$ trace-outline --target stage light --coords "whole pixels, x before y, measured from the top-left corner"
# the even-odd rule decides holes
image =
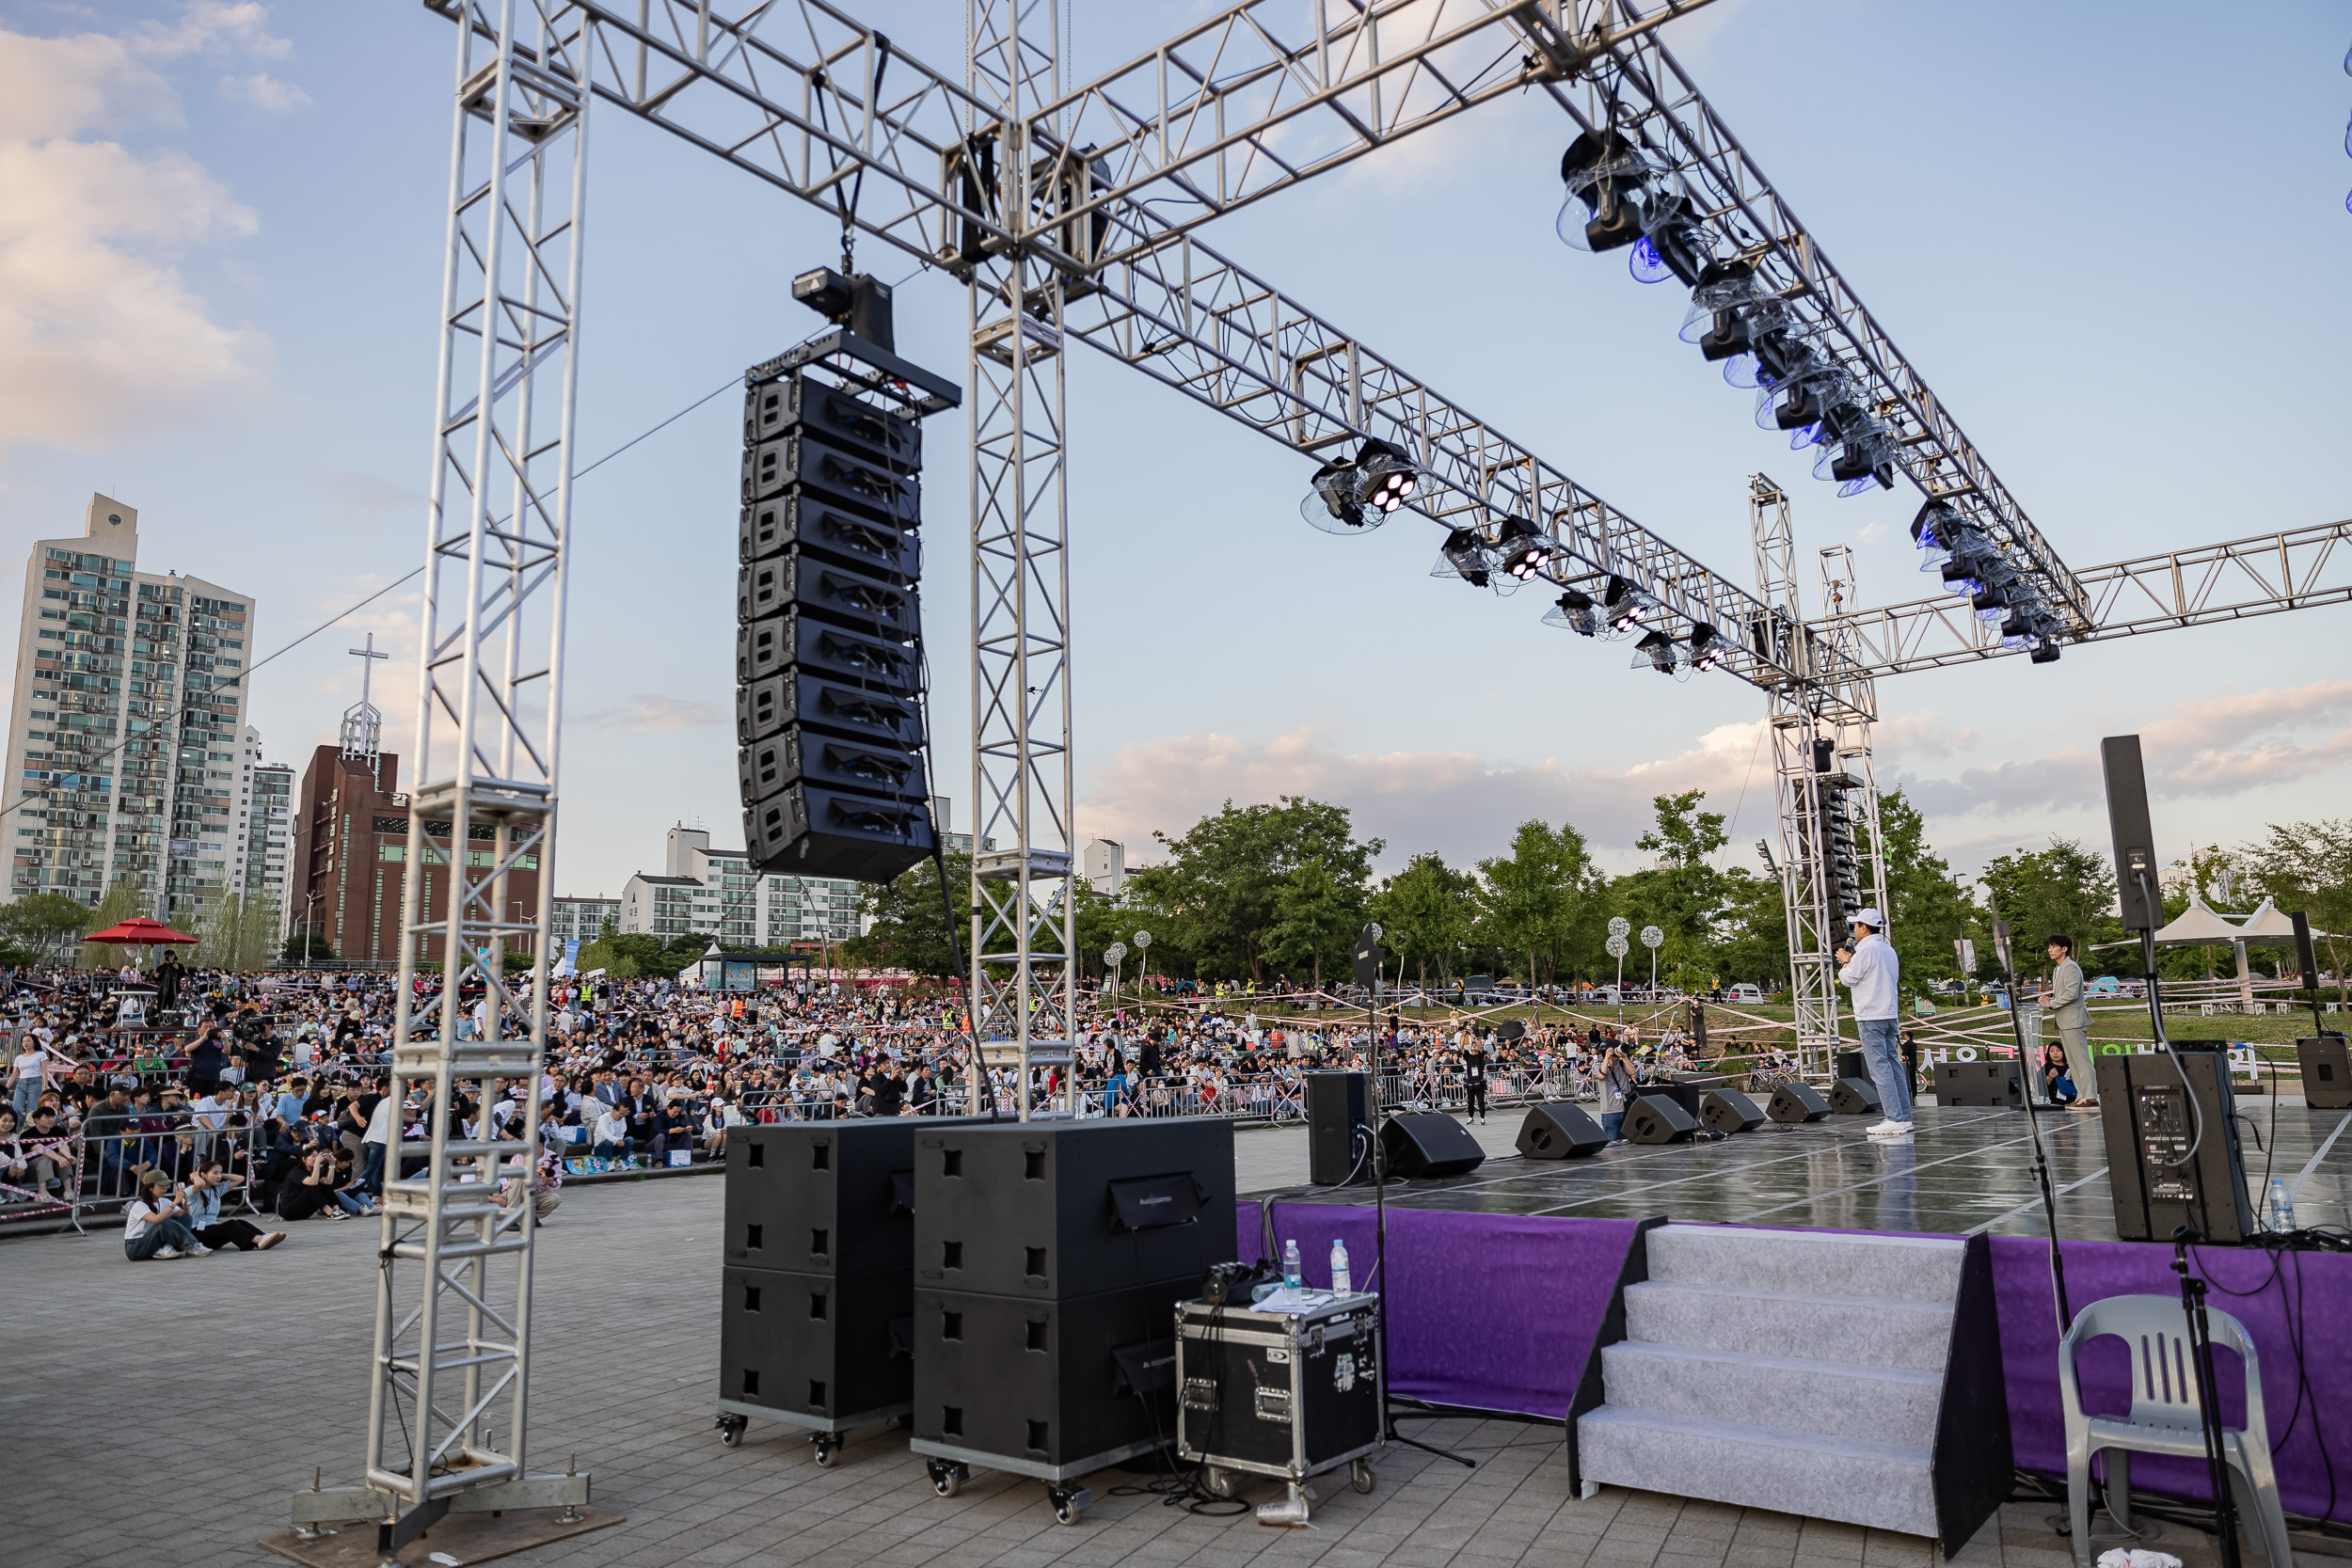
[[[1629,258],[1629,271],[1635,281],[1645,285],[1661,282],[1674,276],[1673,271],[1660,252],[1654,241],[1645,237],[1633,245]]]
[[[1841,400],[1846,387],[1844,375],[1832,367],[1810,367],[1762,388],[1756,402],[1756,421],[1761,429],[1797,432],[1814,429],[1814,439],[1819,439],[1819,429],[1829,408]],[[1791,442],[1798,446],[1812,444],[1810,440]]]
[[[1403,451],[1388,443],[1367,437],[1356,460],[1339,459],[1322,465],[1311,478],[1310,493],[1301,500],[1301,517],[1323,531],[1343,535],[1371,531],[1402,506],[1419,485],[1420,474]]]
[[[2057,662],[2061,655],[2058,643],[2044,638],[2029,656],[2029,663],[2040,664]]]
[[[1631,245],[1648,235],[1678,202],[1663,189],[1663,173],[1618,132],[1611,131],[1598,138],[1590,133],[1581,135],[1563,155],[1561,169],[1565,194],[1555,226],[1562,241],[1575,248],[1597,253]]]
[[[1692,669],[1701,672],[1713,670],[1721,665],[1728,647],[1715,627],[1708,623],[1697,623],[1693,627],[1688,645],[1689,661]]]
[[[1924,504],[1911,526],[1912,536],[1923,558],[1922,572],[1936,571],[1952,559],[1952,550],[1947,541],[1957,531],[1958,519],[1943,502],[1931,500]]]
[[[1492,565],[1486,545],[1474,530],[1456,528],[1449,532],[1438,562],[1431,575],[1435,577],[1456,577],[1474,587],[1485,588],[1490,586]]]
[[[1619,577],[1612,576],[1608,581],[1600,603],[1612,631],[1622,634],[1641,623],[1659,607],[1652,597]]]
[[[1645,635],[1636,645],[1630,667],[1634,669],[1649,668],[1665,674],[1675,674],[1678,664],[1677,643],[1663,632],[1654,630]]]
[[[1500,527],[1491,552],[1494,559],[1510,578],[1524,583],[1539,575],[1553,552],[1554,546],[1528,519],[1514,516],[1505,518]]]
[[[1599,628],[1599,615],[1592,596],[1573,588],[1565,591],[1556,601],[1553,609],[1543,617],[1545,624],[1564,627],[1586,638],[1594,638]]]

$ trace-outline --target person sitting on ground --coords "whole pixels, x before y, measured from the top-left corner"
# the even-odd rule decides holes
[[[2071,1107],[2078,1097],[2077,1087],[2071,1076],[2071,1066],[2064,1044],[2058,1040],[2047,1040],[2043,1045],[2041,1069],[2045,1095],[2050,1103],[2062,1107]]]
[[[619,1107],[608,1104],[596,1119],[592,1135],[594,1152],[597,1157],[611,1159],[626,1159],[631,1154],[628,1114]]]
[[[188,1209],[188,1223],[198,1241],[214,1251],[231,1246],[240,1250],[267,1250],[285,1240],[285,1231],[265,1232],[244,1219],[223,1219],[219,1213],[223,1195],[245,1184],[245,1178],[230,1175],[220,1157],[207,1157],[182,1191]]]
[[[276,1208],[280,1218],[289,1222],[300,1221],[324,1212],[330,1220],[346,1218],[344,1211],[331,1200],[338,1180],[332,1149],[317,1143],[305,1144],[296,1171],[289,1173],[278,1191]]]
[[[138,1193],[125,1209],[124,1244],[128,1260],[173,1259],[187,1256],[206,1256],[211,1249],[196,1238],[184,1220],[186,1206],[173,1196],[171,1178],[160,1171],[145,1172]]]

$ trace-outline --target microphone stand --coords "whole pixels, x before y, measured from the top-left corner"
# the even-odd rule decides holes
[[[2241,1568],[2235,1504],[2227,1465],[2213,1360],[2207,1303],[2207,1282],[2190,1272],[2188,1246],[2202,1238],[2197,1227],[2191,1224],[2178,1227],[2172,1232],[2175,1255],[2172,1267],[2179,1276],[2201,1409],[2201,1428],[2215,1503],[2222,1568]]]
[[[2042,1199],[2049,1243],[2049,1263],[2061,1338],[2071,1326],[2073,1316],[2064,1279],[2054,1190],[2045,1149],[2039,1128],[2036,1085],[2021,1083],[2031,1134],[2034,1166]],[[2007,923],[1995,914],[1994,927],[1995,948],[2009,999],[2009,1009],[2022,1073],[2028,1068],[2018,987],[2012,960],[2011,934]]]

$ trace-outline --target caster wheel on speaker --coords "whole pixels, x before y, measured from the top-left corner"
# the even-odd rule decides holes
[[[739,1448],[742,1445],[748,1425],[747,1418],[722,1415],[717,1423],[722,1444],[728,1448]]]
[[[1076,1526],[1091,1499],[1090,1493],[1083,1489],[1066,1490],[1049,1485],[1047,1492],[1057,1523],[1066,1526]]]
[[[1359,1494],[1371,1494],[1376,1486],[1376,1474],[1367,1460],[1359,1458],[1351,1462],[1349,1472],[1349,1481],[1353,1490]]]
[[[1234,1494],[1236,1489],[1235,1479],[1232,1472],[1217,1466],[1206,1466],[1201,1473],[1201,1483],[1203,1491],[1212,1497],[1221,1499],[1231,1498]]]
[[[930,1479],[936,1494],[943,1498],[952,1498],[960,1494],[967,1473],[961,1465],[931,1460],[928,1465]]]
[[[817,1465],[823,1468],[831,1468],[837,1463],[842,1446],[839,1437],[831,1434],[819,1433],[812,1436],[810,1440],[814,1450],[814,1460]]]

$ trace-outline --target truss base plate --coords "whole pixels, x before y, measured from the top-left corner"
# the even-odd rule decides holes
[[[625,1515],[594,1507],[581,1507],[574,1523],[563,1523],[564,1508],[512,1510],[501,1513],[453,1513],[435,1524],[425,1536],[408,1544],[397,1555],[400,1563],[422,1565],[453,1561],[461,1566],[484,1562],[623,1523]],[[310,1568],[375,1568],[383,1560],[376,1549],[376,1524],[372,1520],[321,1527],[319,1535],[306,1539],[290,1529],[262,1539],[256,1544],[277,1556]]]

